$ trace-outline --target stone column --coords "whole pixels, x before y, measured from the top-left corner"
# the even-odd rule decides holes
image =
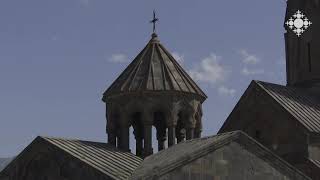
[[[179,132],[176,132],[177,142],[178,143],[183,142],[185,139],[185,133],[186,133],[184,128],[181,128],[177,129],[176,127],[176,131],[177,131]]]
[[[119,126],[117,126],[116,131],[116,140],[117,148],[121,148],[121,128],[120,130]]]
[[[143,127],[142,127],[138,125],[134,125],[134,132],[133,132],[135,136],[136,142],[136,155],[140,157],[143,157]]]
[[[152,141],[152,123],[150,122],[144,122],[144,157],[146,157],[152,154],[153,154]]]
[[[188,127],[186,131],[186,139],[189,140],[194,138],[194,128],[192,127]]]
[[[120,148],[124,151],[130,151],[129,146],[129,136],[130,138],[129,129],[129,125],[127,124],[123,124],[121,125],[120,144]]]
[[[194,134],[194,138],[201,138],[201,136],[202,130],[199,128],[195,128]]]
[[[111,146],[112,145],[116,147],[116,133],[114,131],[108,130],[108,142]]]
[[[119,118],[119,122],[120,134],[119,133],[120,141],[120,146],[119,146],[121,150],[126,151],[130,151],[129,144],[129,140],[130,136],[129,131],[129,119],[126,113],[124,112],[123,111]]]
[[[115,119],[113,119],[112,115],[111,104],[106,104],[106,116],[107,122],[106,131],[108,135],[108,142],[109,144],[115,146],[116,148],[116,132]],[[109,105],[109,109],[108,107]]]
[[[143,157],[143,150],[144,152],[143,145],[143,138],[141,137],[136,137],[136,155],[140,157]]]
[[[175,111],[173,106],[172,108],[174,109],[167,113],[167,116],[168,114],[167,120],[168,134],[168,147],[173,146],[175,143],[176,145],[176,129],[178,117],[178,114],[176,110]]]
[[[197,111],[195,115],[195,121],[196,119],[194,134],[194,138],[201,138],[202,126],[202,107],[200,103],[197,110]]]
[[[167,138],[163,137],[159,139],[158,140],[158,151],[160,151],[165,149],[165,143],[166,139]]]
[[[168,126],[168,145],[169,147],[174,145],[176,143],[175,140],[176,139],[175,134],[176,134],[175,131],[175,125],[173,124],[169,125]]]
[[[166,133],[166,128],[165,126],[163,127],[157,127],[157,133],[158,147],[158,151],[162,151],[161,150],[165,149]]]
[[[154,125],[156,128],[156,135],[158,143],[158,151],[165,149],[166,133],[166,125],[165,112],[158,112],[154,114]]]
[[[187,122],[186,127],[186,139],[189,140],[194,138],[194,131],[196,122],[195,118],[195,114],[193,113],[188,112],[190,113],[186,114],[186,118]]]
[[[106,127],[108,138],[108,142],[109,144],[115,146],[116,148],[116,129],[114,124],[110,121],[108,121],[107,128]]]

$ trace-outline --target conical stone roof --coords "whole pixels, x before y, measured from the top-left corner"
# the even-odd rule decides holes
[[[157,35],[154,32],[151,39],[146,46],[138,55],[120,75],[105,92],[103,99],[105,102],[108,97],[115,95],[130,93],[143,92],[170,91],[188,93],[194,94],[200,96],[204,101],[207,97],[205,94],[197,85],[192,79],[183,69],[168,51],[164,47],[160,42]]]

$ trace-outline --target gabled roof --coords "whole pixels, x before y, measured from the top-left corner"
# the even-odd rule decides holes
[[[177,144],[165,150],[159,152],[146,158],[140,166],[140,167],[136,169],[134,173],[129,179],[132,180],[152,179],[152,177],[159,177],[174,169],[182,166],[186,164],[220,148],[232,142],[236,142],[244,147],[248,150],[253,153],[260,158],[266,161],[273,166],[282,169],[286,169],[286,173],[290,172],[296,175],[295,177],[299,176],[308,179],[305,175],[283,160],[275,154],[253,139],[246,134],[241,131],[234,131],[232,132],[224,133],[212,136],[202,138],[194,139]]]
[[[44,137],[39,136],[21,153],[0,173],[0,178],[2,173],[9,169],[11,164],[23,157],[28,152],[33,151],[37,151],[37,149],[33,148],[40,144],[50,146],[54,146],[77,159],[107,176],[112,178],[116,180],[123,180],[127,179],[140,164],[142,161],[142,159],[128,152],[123,152],[116,149],[110,145],[105,143],[92,142],[88,141],[75,140],[58,138]]]
[[[95,142],[76,140],[71,140],[58,138],[54,138],[42,137],[42,138],[66,152],[95,168],[107,175],[116,179],[127,179],[132,173],[140,164],[142,161],[142,159],[128,152],[123,152],[116,149],[112,146],[108,144]]]
[[[225,132],[229,130],[236,124],[241,122],[234,122],[239,120],[234,118],[233,113],[240,110],[242,106],[246,106],[246,104],[251,104],[250,106],[256,107],[255,103],[259,103],[257,97],[251,96],[259,92],[262,92],[264,97],[270,99],[272,104],[281,108],[286,113],[293,118],[290,118],[298,123],[302,128],[311,133],[320,133],[320,104],[319,99],[310,93],[307,89],[289,86],[285,86],[271,83],[253,80],[231,113],[228,118],[218,132]],[[255,109],[258,111],[263,111],[263,109]],[[246,118],[240,120],[245,122]]]
[[[307,129],[311,132],[320,133],[320,102],[317,101],[315,97],[307,93],[305,89],[297,88],[296,87],[284,86],[270,83],[259,81],[252,81],[255,83],[266,92],[279,104],[298,121]]]
[[[192,79],[183,69],[169,52],[165,48],[160,42],[155,32],[147,45],[121,74],[104,93],[103,101],[106,101],[106,98],[115,94],[120,94],[124,93],[152,91],[152,92],[159,91],[174,91],[194,94],[198,95],[204,99],[208,98],[205,94],[197,85]]]

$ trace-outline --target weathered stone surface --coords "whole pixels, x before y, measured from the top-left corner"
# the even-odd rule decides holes
[[[167,180],[176,179],[191,179],[264,179],[310,179],[291,165],[284,161],[272,152],[254,140],[254,139],[239,131],[234,132],[230,132],[210,137],[201,138],[183,142],[157,154],[147,157],[142,164],[138,167],[130,178],[130,180],[169,179]]]
[[[216,179],[223,180],[237,180],[241,179],[250,180],[255,180],[259,179],[268,180],[287,180],[292,179],[267,163],[253,154],[249,152],[242,147],[236,143],[232,143],[227,146],[221,148],[186,165],[184,165],[166,174],[159,177],[159,180],[193,180],[197,179],[208,180]],[[293,179],[297,180],[308,179],[301,176]]]
[[[281,100],[273,94],[268,93],[266,89],[259,85],[260,82],[253,81],[241,98],[238,103],[229,116],[220,130],[219,133],[237,130],[242,130],[268,148],[272,150],[283,158],[303,171],[314,179],[320,179],[320,168],[308,160],[311,159],[318,158],[319,142],[319,136],[316,131],[320,120],[316,118],[319,114],[318,105],[309,101],[301,101],[304,96],[309,97],[308,93],[304,92],[301,94],[294,94],[293,91],[288,91],[288,93],[283,95]],[[280,89],[281,85],[273,85]],[[310,169],[318,169],[311,173]],[[284,90],[288,87],[282,86]],[[311,131],[315,128],[315,132]]]

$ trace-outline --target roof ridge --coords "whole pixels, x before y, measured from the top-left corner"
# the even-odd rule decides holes
[[[84,140],[76,138],[72,138],[66,137],[68,138],[63,137],[47,136],[43,136],[39,135],[41,136],[36,136],[43,139],[53,139],[62,140],[77,141],[85,142],[96,143],[103,144],[107,144],[109,143],[94,141],[88,140]]]

